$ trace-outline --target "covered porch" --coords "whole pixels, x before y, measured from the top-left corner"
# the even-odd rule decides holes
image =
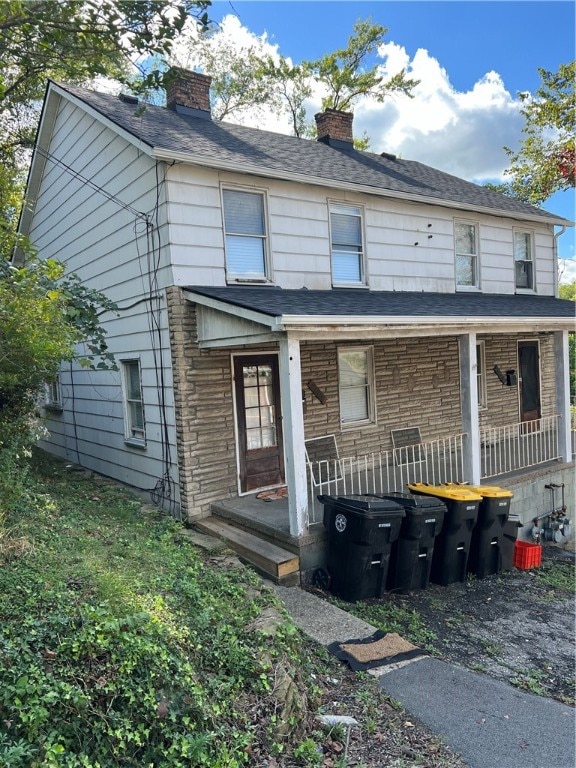
[[[245,354],[258,350],[277,355],[283,470],[282,482],[263,483],[262,487],[246,488],[211,506],[215,511],[227,509],[251,519],[254,527],[272,528],[292,541],[306,540],[317,535],[323,512],[316,496],[323,493],[380,492],[402,489],[408,481],[441,482],[449,480],[477,484],[553,462],[570,462],[572,457],[569,411],[567,332],[573,321],[563,303],[551,297],[493,296],[450,294],[392,294],[363,291],[314,291],[240,287],[236,288],[188,288],[183,295],[196,306],[198,321],[198,345],[201,350],[240,350]],[[406,418],[396,420],[393,411],[354,437],[350,429],[336,429],[306,408],[305,393],[322,403],[323,389],[309,374],[314,368],[314,352],[320,344],[382,344],[390,340],[418,340],[423,351],[441,339],[450,340],[450,360],[440,360],[436,352],[435,375],[445,386],[435,402],[453,401],[451,414],[458,413],[458,425],[443,438],[429,433],[410,443],[408,428],[402,446],[387,448],[385,442],[396,428],[407,428]],[[553,391],[546,391],[546,414],[538,410],[537,418],[519,418],[499,418],[492,423],[483,415],[479,379],[478,345],[481,339],[505,338],[511,335],[546,336],[550,342]],[[288,487],[287,499],[268,503],[256,498],[258,490],[282,484]],[[332,436],[335,448],[325,454],[309,451],[314,441],[326,440]],[[426,402],[413,401],[413,424],[419,424]],[[395,373],[384,370],[376,383],[394,382]],[[516,383],[514,370],[506,372],[512,385]],[[410,405],[411,392],[406,390],[404,406]],[[368,443],[376,444],[377,450],[364,450]],[[397,381],[396,389],[401,395],[403,380]],[[337,384],[331,391],[338,398]]]

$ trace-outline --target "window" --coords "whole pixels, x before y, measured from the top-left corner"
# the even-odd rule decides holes
[[[331,204],[330,209],[332,274],[334,284],[349,285],[360,285],[364,283],[363,268],[362,219],[362,212],[361,207]]]
[[[521,231],[514,231],[514,249],[515,271],[515,285],[516,289],[523,289],[534,290],[533,262],[533,240],[532,233]]]
[[[54,379],[46,383],[45,400],[45,406],[50,409],[61,410],[63,405],[62,400],[60,380],[59,376],[57,374]]]
[[[476,373],[477,381],[477,387],[478,407],[482,409],[487,407],[486,386],[486,376],[485,353],[485,345],[483,341],[476,344],[476,359],[477,369]]]
[[[454,225],[455,241],[456,267],[456,285],[460,288],[472,287],[473,288],[478,287],[478,239],[477,224],[460,221],[456,221]]]
[[[263,194],[225,189],[223,195],[227,273],[229,278],[237,280],[248,279],[266,279],[266,229]]]
[[[125,413],[125,436],[127,440],[143,443],[145,439],[144,410],[143,403],[141,381],[140,360],[122,361],[124,395]]]
[[[375,421],[374,394],[373,351],[371,347],[355,347],[338,350],[338,365],[341,425],[346,426],[370,423]]]

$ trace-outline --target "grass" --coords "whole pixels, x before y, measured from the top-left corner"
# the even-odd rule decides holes
[[[572,596],[576,591],[576,584],[574,563],[568,560],[545,560],[540,568],[534,570],[536,582],[551,588],[555,592],[571,594]]]
[[[276,725],[283,706],[275,691],[280,669],[300,688],[301,697],[286,717],[293,720],[290,730],[296,738],[314,697],[314,685],[301,652],[301,638],[271,592],[249,568],[212,565],[200,551],[182,542],[177,524],[162,516],[141,514],[142,501],[112,482],[65,469],[61,462],[40,456],[27,493],[5,522],[0,542],[0,765],[6,768],[74,768],[210,766],[232,768],[248,763],[255,741],[283,750],[290,747]],[[257,628],[255,619],[272,606],[278,614],[273,637]]]

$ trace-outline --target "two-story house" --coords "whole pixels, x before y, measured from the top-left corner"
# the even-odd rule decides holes
[[[58,258],[85,283],[108,294],[119,311],[101,316],[119,371],[88,371],[66,364],[48,392],[49,451],[150,493],[155,501],[191,523],[218,509],[240,515],[244,524],[302,554],[320,540],[321,514],[317,493],[403,488],[407,480],[489,482],[518,471],[530,485],[514,499],[524,523],[547,509],[546,482],[573,476],[562,468],[572,459],[568,383],[568,331],[574,327],[573,304],[557,299],[556,237],[571,222],[414,161],[354,150],[351,114],[330,110],[317,116],[318,140],[312,141],[211,120],[208,77],[181,70],[163,108],[116,96],[49,83],[41,118],[21,226],[43,257]],[[286,486],[284,493],[261,493]]]

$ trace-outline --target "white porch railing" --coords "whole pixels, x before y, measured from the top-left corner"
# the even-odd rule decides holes
[[[534,420],[497,427],[485,427],[480,430],[481,456],[481,478],[488,478],[538,465],[560,458],[560,452],[558,434],[559,417],[555,415]]]
[[[360,456],[310,462],[308,466],[310,495],[309,512],[310,523],[321,522],[324,507],[317,499],[317,495],[339,495],[406,491],[406,484],[414,482],[425,482],[433,484],[464,481],[463,472],[463,433],[415,445]]]

